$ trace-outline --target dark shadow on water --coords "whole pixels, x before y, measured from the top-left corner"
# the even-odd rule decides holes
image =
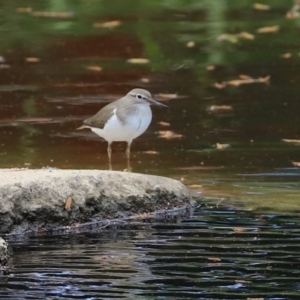
[[[244,299],[248,298],[279,299],[298,299],[299,257],[299,215],[295,213],[278,214],[238,209],[233,206],[220,204],[217,209],[215,201],[203,201],[193,218],[174,223],[163,223],[133,224],[90,233],[64,236],[30,237],[10,240],[14,253],[11,260],[12,268],[2,273],[0,297],[4,299],[32,299],[58,299],[88,299],[93,298],[98,299],[127,298],[143,299],[147,296],[157,300],[162,297],[178,299]]]

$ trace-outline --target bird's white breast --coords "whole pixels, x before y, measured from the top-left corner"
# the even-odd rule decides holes
[[[92,131],[103,138],[108,142],[119,141],[125,141],[130,142],[139,136],[144,133],[149,126],[152,119],[152,113],[150,108],[148,104],[144,105],[140,105],[136,106],[134,113],[130,114],[123,118],[123,122],[118,118],[117,113],[117,109],[114,109],[114,113],[110,119],[108,120],[103,129],[92,127],[91,128]]]

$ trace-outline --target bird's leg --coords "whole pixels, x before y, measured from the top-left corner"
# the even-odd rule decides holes
[[[127,163],[127,169],[126,169],[123,171],[131,172],[132,168],[131,170],[130,159],[130,151],[131,143],[132,141],[128,142],[127,143],[126,153]]]
[[[109,164],[109,170],[112,170],[111,157],[112,152],[111,147],[111,142],[108,142],[107,152],[108,156]]]

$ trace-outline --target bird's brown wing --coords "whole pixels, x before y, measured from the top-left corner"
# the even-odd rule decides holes
[[[115,102],[113,102],[105,106],[93,116],[83,121],[83,124],[88,126],[103,129],[107,121],[111,118],[114,113],[114,108],[115,110],[116,106]]]

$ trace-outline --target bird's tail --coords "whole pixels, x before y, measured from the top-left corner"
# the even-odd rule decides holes
[[[90,128],[88,126],[83,124],[83,125],[77,128],[76,130],[80,130],[86,128]]]

